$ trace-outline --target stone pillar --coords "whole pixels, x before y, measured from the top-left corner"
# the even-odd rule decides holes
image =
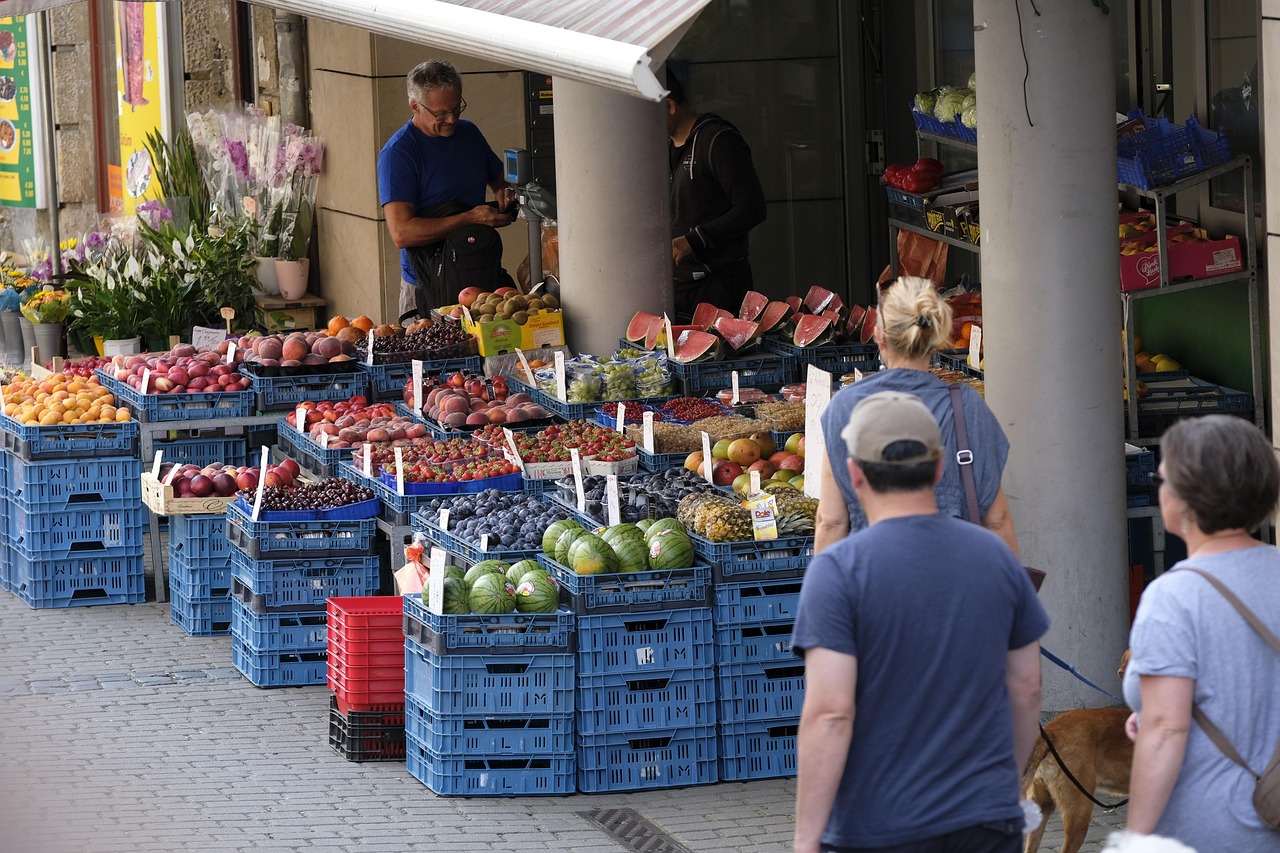
[[[554,79],[556,168],[562,296],[565,306],[568,343],[575,350],[603,355],[611,353],[636,310],[670,314],[673,304],[671,270],[667,148],[662,105],[565,78]]]
[[[1117,192],[1114,126],[1113,49],[1108,18],[1093,4],[1041,4],[1039,17],[1024,3],[1021,35],[1017,19],[1003,0],[974,0],[975,47],[979,105],[979,154],[987,400],[1007,431],[1012,447],[1003,483],[1013,510],[1024,562],[1048,572],[1041,596],[1053,622],[1042,644],[1108,689],[1119,692],[1115,672],[1127,642],[1128,602],[1120,335],[1122,320],[1115,241]],[[1044,671],[1044,709],[1050,711],[1109,704],[1110,700],[1047,662]],[[1024,100],[1023,46],[1029,68]]]

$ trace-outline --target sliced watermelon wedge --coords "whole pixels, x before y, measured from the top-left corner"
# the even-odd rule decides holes
[[[638,344],[644,342],[650,333],[651,328],[656,325],[659,329],[662,325],[662,318],[649,312],[637,311],[629,323],[624,338],[629,342]]]
[[[832,300],[837,298],[834,293],[819,286],[815,285],[810,287],[802,302],[804,306],[811,314],[820,314],[831,306]]]
[[[801,297],[793,295],[794,296],[788,296],[784,301],[790,308],[793,314],[800,311],[804,303]]]
[[[875,307],[868,307],[861,327],[860,336],[861,343],[866,344],[872,341],[877,320],[877,313]]]
[[[714,323],[721,309],[709,303],[699,303],[694,310],[690,324],[703,331],[707,331]]]
[[[729,317],[719,317],[713,327],[734,354],[750,349],[758,344],[760,339],[760,328],[758,323],[752,321]]]
[[[686,329],[677,335],[674,351],[674,360],[679,363],[686,364],[706,360],[713,360],[719,356],[721,344],[721,339],[714,334],[697,329]]]
[[[659,323],[654,326],[650,334],[646,337],[645,348],[652,351],[665,351],[666,347],[666,337],[664,325],[660,319]],[[696,327],[691,325],[672,325],[672,333],[677,339],[682,332],[688,330],[700,330]]]
[[[761,315],[769,303],[769,298],[760,293],[755,291],[748,291],[745,296],[738,315],[741,320],[758,321]]]
[[[793,343],[798,347],[818,346],[830,340],[833,333],[832,322],[829,318],[818,315],[801,315],[797,321],[793,335]]]
[[[846,327],[846,336],[853,337],[860,329],[867,312],[867,309],[855,304],[850,307],[849,318]]]
[[[784,324],[788,321],[792,311],[791,307],[784,302],[774,301],[769,303],[762,313],[759,320],[762,333],[768,333],[780,330]]]

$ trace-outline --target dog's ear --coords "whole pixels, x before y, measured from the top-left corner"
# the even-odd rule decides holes
[[[1125,653],[1123,654],[1120,666],[1117,672],[1118,677],[1122,680],[1124,679],[1125,673],[1131,657],[1131,649],[1126,649]]]

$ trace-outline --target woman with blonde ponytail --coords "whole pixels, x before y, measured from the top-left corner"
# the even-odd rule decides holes
[[[854,406],[863,398],[879,391],[908,392],[922,399],[938,420],[947,450],[947,461],[942,479],[935,489],[940,512],[965,518],[965,493],[955,453],[958,449],[949,385],[929,372],[934,351],[949,340],[952,324],[952,311],[927,278],[899,277],[880,285],[875,339],[885,368],[836,393],[822,417],[825,440],[816,541],[818,551],[867,526],[867,518],[855,496],[845,462],[847,453],[841,434]],[[999,536],[1017,555],[1018,545],[1009,506],[1000,483],[1010,444],[997,420],[980,395],[967,386],[962,388],[963,405],[983,525]]]

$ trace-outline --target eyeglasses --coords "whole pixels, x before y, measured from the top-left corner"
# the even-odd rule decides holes
[[[420,110],[428,114],[438,121],[444,120],[448,117],[459,118],[463,113],[467,106],[465,99],[461,99],[459,106],[451,110],[433,111],[428,109],[423,105],[419,103],[417,105]]]
[[[1153,488],[1158,490],[1167,480],[1157,472],[1150,472],[1149,479],[1150,484]]]

